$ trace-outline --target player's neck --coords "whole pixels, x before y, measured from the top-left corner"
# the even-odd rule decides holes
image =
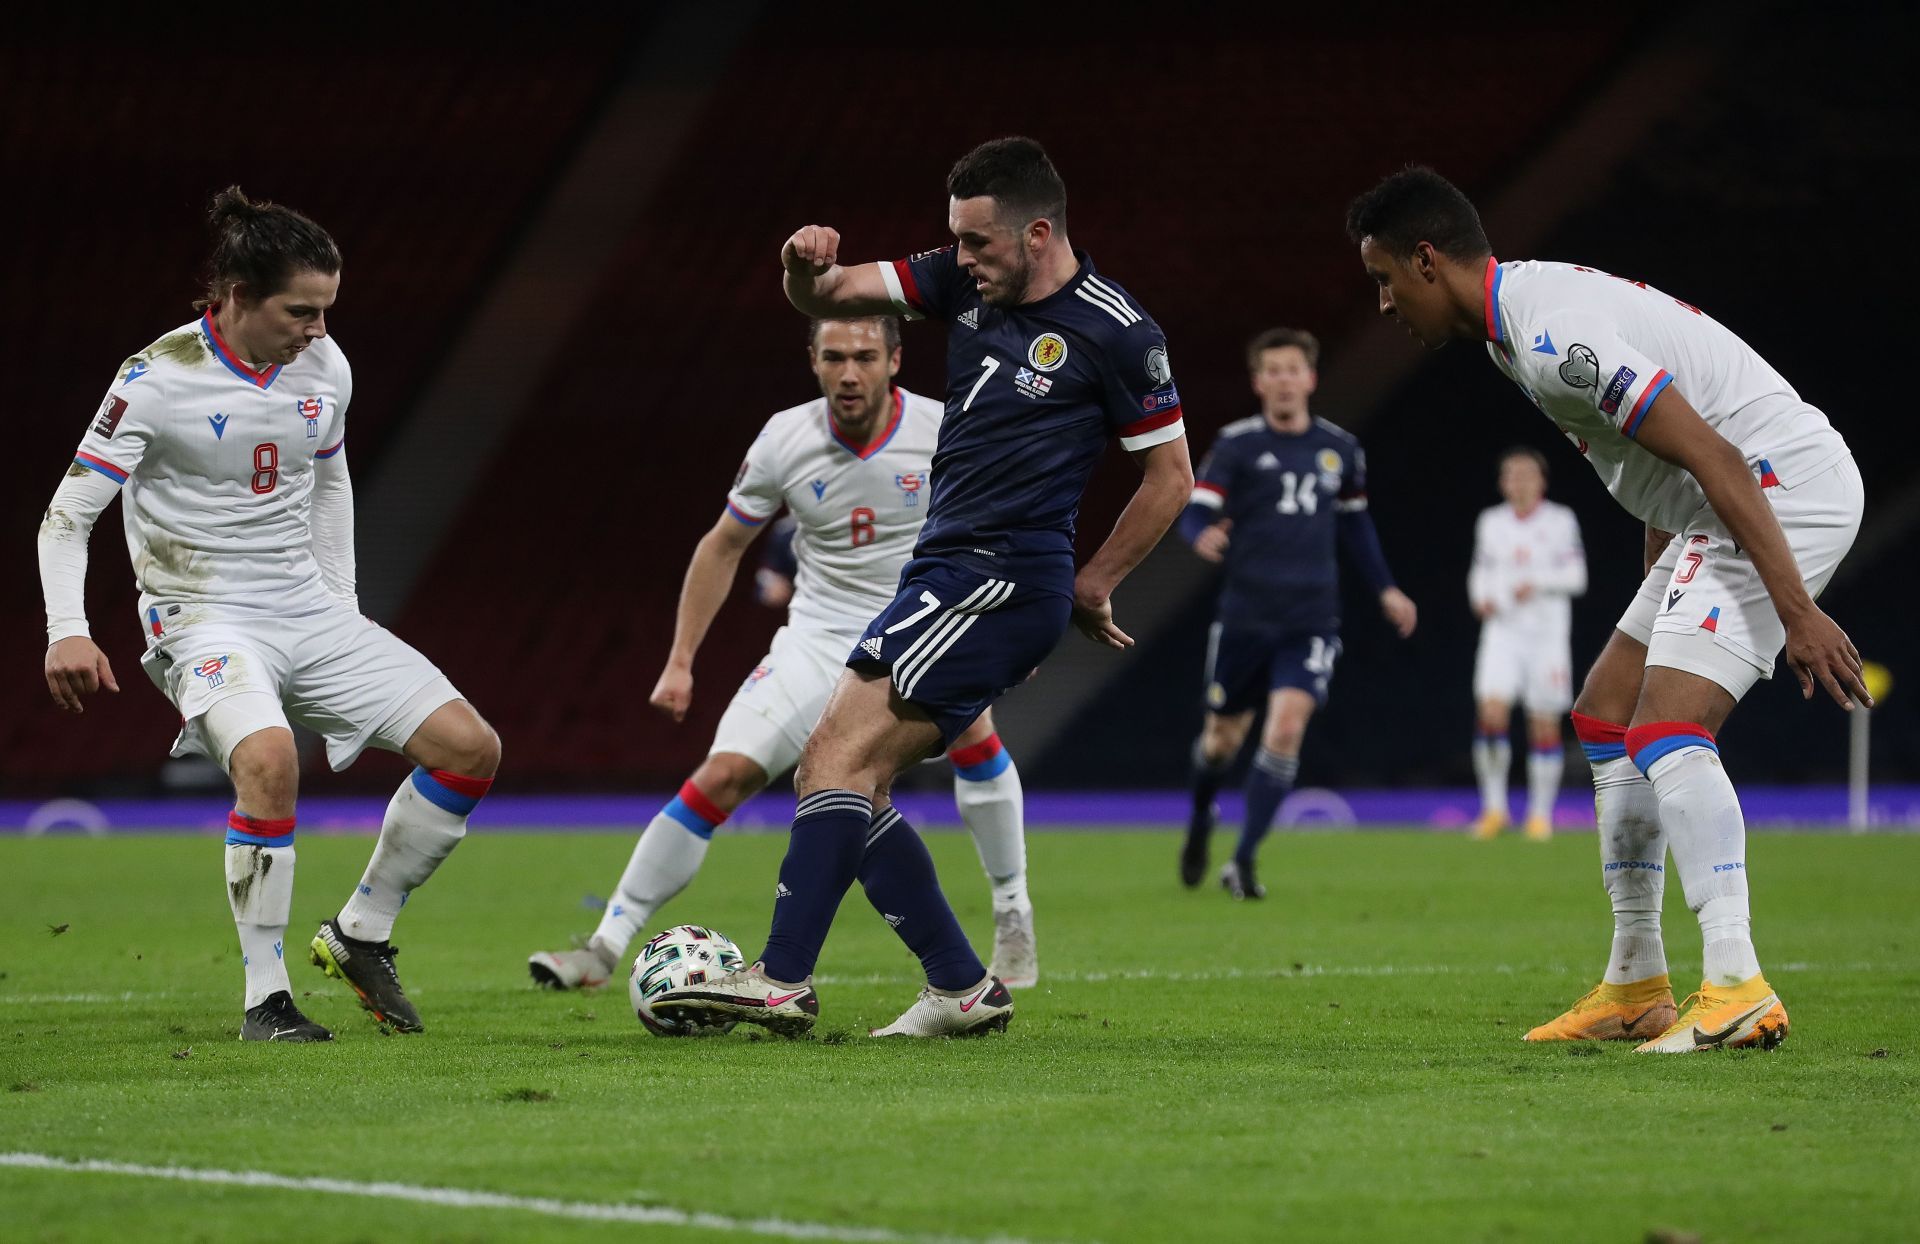
[[[1534,513],[1538,511],[1544,498],[1534,500],[1525,506],[1509,501],[1509,506],[1517,518],[1523,520],[1529,519]]]
[[[259,354],[250,344],[239,323],[239,317],[232,303],[221,303],[213,307],[213,324],[223,343],[244,363],[258,370],[262,370]]]
[[[1311,424],[1311,416],[1307,408],[1303,407],[1296,411],[1288,412],[1263,411],[1264,417],[1269,427],[1276,432],[1291,435],[1297,435],[1306,432]]]
[[[889,388],[878,401],[869,404],[869,414],[857,425],[842,420],[837,413],[830,413],[830,418],[839,436],[850,444],[864,448],[880,435],[892,418],[899,400],[896,389]]]
[[[1037,263],[1024,300],[1026,304],[1037,303],[1053,295],[1074,279],[1080,268],[1080,261],[1074,253],[1068,238],[1062,233],[1055,236]]]

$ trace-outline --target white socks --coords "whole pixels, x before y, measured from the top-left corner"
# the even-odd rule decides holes
[[[1530,750],[1528,762],[1528,819],[1551,821],[1564,770],[1564,749],[1557,744],[1550,749],[1537,748]]]
[[[340,930],[348,938],[379,943],[387,942],[396,918],[411,892],[424,883],[466,834],[468,816],[492,781],[417,768],[400,786],[389,803],[377,845],[359,884],[337,917]]]
[[[1472,751],[1474,768],[1478,778],[1482,803],[1482,814],[1494,813],[1503,818],[1508,816],[1507,788],[1511,757],[1510,743],[1507,734],[1490,735],[1481,733],[1475,736]]]
[[[1664,889],[1666,841],[1654,788],[1624,754],[1614,759],[1591,763],[1604,885],[1613,910],[1614,934],[1604,979],[1608,984],[1622,984],[1668,974],[1661,930],[1661,911]]]
[[[684,890],[700,869],[714,831],[730,814],[716,805],[689,779],[643,831],[593,936],[610,953],[617,966],[629,945],[661,906]]]
[[[1698,727],[1683,723],[1659,723],[1631,731],[1629,741],[1636,763],[1643,767],[1659,800],[1659,809],[1688,903],[1700,920],[1703,940],[1703,976],[1707,984],[1723,987],[1739,984],[1761,972],[1751,939],[1744,820],[1736,793],[1723,768],[1713,738]]]
[[[996,734],[977,745],[948,753],[955,767],[954,795],[957,808],[974,841],[983,868],[992,883],[992,899],[995,912],[1030,908],[1027,887],[1023,789],[1019,774]]]
[[[290,823],[285,846],[265,846],[230,840],[225,849],[225,875],[230,906],[242,948],[246,983],[244,1007],[254,1007],[276,992],[291,990],[284,960],[284,940],[291,907],[295,859]]]

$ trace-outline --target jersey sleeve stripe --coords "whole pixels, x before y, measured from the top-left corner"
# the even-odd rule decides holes
[[[1503,322],[1499,302],[1500,291],[1504,276],[1496,257],[1489,257],[1483,280],[1485,295],[1485,326],[1489,341],[1503,344]]]
[[[1075,290],[1075,296],[1105,312],[1123,326],[1131,325],[1137,317],[1129,318],[1133,314],[1122,305],[1117,305],[1094,293],[1086,284]]]
[[[754,516],[741,508],[730,498],[726,503],[726,511],[739,521],[750,527],[757,527],[764,524],[770,516]]]
[[[344,446],[344,436],[343,438],[330,447],[317,451],[315,455],[316,458],[330,458],[336,455]]]
[[[105,460],[84,452],[78,452],[75,457],[75,464],[86,467],[108,477],[117,483],[124,484],[130,475],[127,471]]]
[[[1184,436],[1184,425],[1181,407],[1176,407],[1121,429],[1120,440],[1122,448],[1130,452],[1150,448]]]
[[[1225,493],[1219,486],[1206,481],[1196,481],[1190,497],[1189,504],[1197,504],[1212,510],[1220,510],[1224,507]]]
[[[1656,374],[1632,409],[1622,431],[1629,438],[1637,438],[1637,432],[1658,396],[1672,381],[1671,375],[1662,368]]]
[[[1102,282],[1097,276],[1089,275],[1083,288],[1117,307],[1125,317],[1128,324],[1137,323],[1142,318],[1118,291]]]
[[[925,316],[926,308],[909,265],[904,259],[878,264],[889,297],[898,308],[911,317]]]

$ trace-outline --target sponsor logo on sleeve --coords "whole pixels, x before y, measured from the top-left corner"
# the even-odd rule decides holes
[[[1143,360],[1143,367],[1146,375],[1156,388],[1166,387],[1171,384],[1173,375],[1167,350],[1163,345],[1156,344],[1147,350]]]
[[[1141,406],[1142,410],[1149,413],[1178,406],[1181,401],[1176,390],[1168,388],[1147,395],[1142,399]]]
[[[1558,369],[1561,379],[1568,385],[1576,389],[1587,388],[1597,388],[1599,383],[1597,355],[1588,347],[1577,342],[1568,347],[1567,356]]]
[[[111,439],[129,404],[122,398],[110,395],[103,402],[92,427],[93,433],[105,439]]]
[[[1636,378],[1636,372],[1628,366],[1621,366],[1613,375],[1607,385],[1599,402],[1600,410],[1610,415],[1618,412],[1621,403]]]
[[[1029,345],[1028,360],[1033,369],[1040,372],[1052,372],[1063,365],[1068,355],[1067,343],[1059,335],[1049,332],[1036,337]]]

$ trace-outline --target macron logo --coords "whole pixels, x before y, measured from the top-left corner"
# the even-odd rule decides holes
[[[861,641],[860,648],[876,659],[881,658],[882,642],[882,637],[874,636]]]
[[[817,479],[811,482],[811,487],[817,500],[822,499],[828,485],[826,481]]]
[[[224,413],[217,413],[208,418],[218,441],[223,438],[224,430],[230,417]]]

